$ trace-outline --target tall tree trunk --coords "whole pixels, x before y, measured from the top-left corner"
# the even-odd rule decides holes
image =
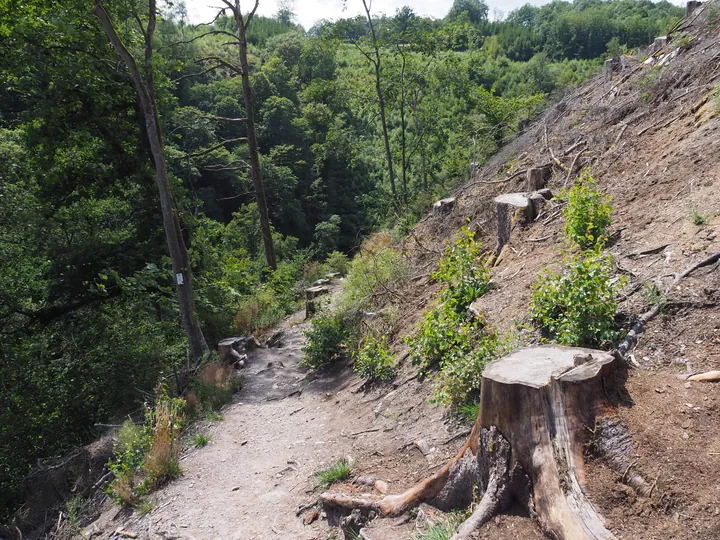
[[[234,4],[224,0],[233,13],[238,29],[238,39],[241,73],[246,116],[248,147],[251,168],[251,172],[259,215],[261,231],[267,264],[274,270],[276,269],[276,261],[264,188],[262,181],[254,116],[254,106],[251,86],[249,76],[249,69],[247,53],[246,31],[260,2],[256,0],[254,9],[245,19],[243,18],[239,0],[235,0]]]
[[[113,47],[127,67],[141,103],[147,134],[156,171],[156,181],[159,192],[161,209],[168,248],[171,260],[183,324],[189,343],[192,357],[196,365],[210,351],[196,316],[191,271],[186,247],[180,230],[179,221],[176,215],[169,183],[159,119],[154,97],[152,70],[152,35],[155,25],[155,1],[149,0],[150,20],[145,35],[145,54],[147,74],[144,81],[134,58],[121,41],[109,16],[102,4],[101,0],[94,0],[94,10]]]
[[[401,168],[403,192],[403,200],[406,206],[408,201],[407,182],[407,174],[408,164],[406,160],[406,132],[405,109],[405,93],[406,89],[405,84],[405,76],[406,60],[405,55],[401,48],[401,44],[398,44],[398,50],[400,53],[402,58],[401,79],[400,113],[401,117]]]
[[[374,66],[375,68],[375,86],[378,99],[383,136],[389,179],[392,196],[396,198],[396,190],[393,166],[392,155],[390,148],[389,137],[387,125],[384,99],[381,87],[381,76],[382,68],[378,42],[367,0],[362,0],[365,10],[369,27],[371,31],[372,40],[375,56]]]

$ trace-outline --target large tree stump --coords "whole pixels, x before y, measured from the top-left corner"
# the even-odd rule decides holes
[[[469,506],[475,485],[483,495],[472,515],[459,529],[454,540],[466,539],[513,499],[525,505],[545,533],[560,540],[605,540],[615,538],[606,528],[602,518],[583,493],[584,473],[583,449],[588,435],[595,426],[596,412],[610,410],[606,391],[611,386],[615,357],[602,351],[554,346],[543,346],[521,349],[488,365],[483,374],[479,414],[470,437],[453,459],[436,473],[404,493],[376,500],[326,493],[321,496],[322,503],[334,508],[372,510],[384,515],[397,515],[425,501],[444,509]]]

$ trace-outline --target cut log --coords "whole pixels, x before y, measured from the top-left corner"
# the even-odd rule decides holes
[[[496,206],[497,232],[497,240],[495,248],[493,252],[493,260],[496,260],[503,248],[509,240],[511,231],[515,224],[527,225],[534,221],[546,199],[547,193],[542,193],[535,192],[531,193],[510,193],[498,196],[493,199]]]
[[[521,349],[488,365],[482,376],[480,411],[470,437],[452,460],[436,473],[404,493],[374,501],[326,493],[321,498],[322,504],[349,509],[358,508],[365,512],[376,510],[382,515],[397,515],[425,501],[441,509],[467,506],[472,502],[474,485],[484,494],[471,516],[462,524],[454,538],[458,540],[470,539],[478,528],[513,499],[525,505],[547,535],[560,540],[605,540],[615,538],[606,528],[603,519],[586,497],[582,489],[584,478],[583,448],[590,430],[595,427],[596,412],[609,410],[608,396],[614,379],[615,356],[603,351],[555,346],[542,346]]]
[[[316,312],[317,308],[316,301],[318,297],[328,294],[330,290],[327,286],[314,286],[306,289],[306,318],[310,317]]]

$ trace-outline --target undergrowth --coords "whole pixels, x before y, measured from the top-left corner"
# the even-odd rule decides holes
[[[115,476],[109,487],[110,492],[119,504],[137,507],[141,502],[142,496],[161,485],[165,482],[182,474],[179,464],[180,443],[179,439],[184,414],[185,400],[168,396],[166,390],[162,389],[159,394],[154,407],[146,406],[144,423],[138,426],[129,420],[125,422],[118,432],[113,454],[108,466]]]
[[[383,336],[392,333],[397,319],[397,311],[387,307],[389,303],[397,298],[399,289],[405,282],[409,274],[409,266],[407,260],[393,248],[391,236],[386,233],[376,233],[365,242],[360,252],[349,264],[342,292],[331,307],[327,306],[314,316],[309,329],[305,333],[308,342],[303,349],[304,357],[303,363],[315,369],[320,368],[336,361],[352,357],[359,358],[358,346],[369,335]],[[378,357],[376,349],[367,351],[359,364],[370,377],[387,379],[390,375],[389,362]],[[336,270],[341,270],[340,257],[331,254],[325,264],[334,264]],[[370,314],[374,316],[373,323],[360,324],[364,316]],[[373,361],[379,370],[374,370]]]
[[[337,482],[343,481],[349,478],[352,473],[352,467],[344,457],[336,461],[327,467],[315,473],[315,480],[316,486],[325,488]]]
[[[441,293],[439,305],[424,314],[423,320],[417,332],[405,339],[410,347],[410,360],[417,366],[421,377],[431,376],[436,370],[433,400],[449,406],[459,406],[474,399],[479,392],[482,372],[486,364],[497,357],[504,349],[505,339],[485,326],[485,320],[480,316],[470,316],[467,309],[473,301],[491,289],[489,270],[480,263],[480,244],[474,240],[474,234],[463,226],[457,240],[446,249],[433,278],[446,286]]]
[[[530,318],[543,330],[545,339],[551,339],[562,345],[573,346],[601,346],[613,342],[619,335],[615,328],[615,317],[617,310],[617,298],[619,290],[627,284],[625,277],[613,279],[613,261],[610,255],[598,250],[587,252],[565,254],[559,271],[546,269],[533,287],[533,294],[529,309]]]
[[[597,185],[594,179],[588,172],[584,170],[579,182],[570,189],[565,195],[567,199],[567,204],[563,209],[563,215],[565,219],[564,229],[568,239],[579,246],[583,250],[605,245],[608,237],[608,229],[611,223],[611,199],[597,189]]]
[[[564,228],[570,248],[563,252],[563,259],[558,272],[546,267],[533,287],[533,294],[528,310],[530,318],[542,330],[544,341],[553,341],[565,346],[598,346],[609,345],[619,337],[615,322],[618,307],[617,302],[618,292],[628,283],[624,276],[614,278],[614,261],[610,254],[602,251],[607,241],[611,210],[610,198],[600,192],[593,177],[585,170],[580,181],[566,194],[568,203],[563,212],[566,222]]]
[[[355,355],[355,364],[354,369],[360,376],[368,380],[389,381],[394,377],[397,369],[393,354],[389,349],[385,335],[380,340],[372,336],[368,336],[363,345]]]
[[[417,533],[413,538],[416,540],[450,540],[454,535],[463,520],[461,515],[457,513],[450,513],[444,518],[439,520],[424,531]]]

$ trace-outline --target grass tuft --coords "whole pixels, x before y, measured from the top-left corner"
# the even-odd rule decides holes
[[[475,402],[473,403],[464,403],[458,406],[455,411],[457,416],[461,418],[464,421],[471,423],[475,422],[479,413],[480,407],[480,402]]]
[[[212,437],[203,433],[199,433],[194,436],[193,441],[196,448],[201,448],[207,445],[210,441]]]
[[[459,514],[450,514],[444,519],[439,521],[424,531],[418,534],[413,538],[416,540],[450,540],[454,535],[462,520]]]
[[[210,411],[206,414],[205,418],[210,421],[215,422],[224,420],[224,415],[216,411]]]
[[[315,473],[315,481],[317,486],[325,488],[337,482],[343,481],[350,477],[353,469],[345,458],[341,458],[326,468]]]

